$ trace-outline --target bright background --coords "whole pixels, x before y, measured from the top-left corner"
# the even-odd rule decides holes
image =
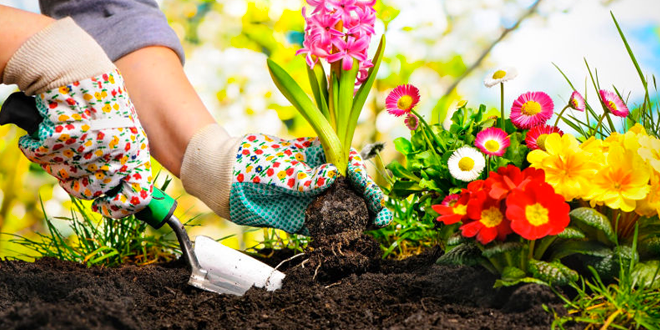
[[[557,108],[561,109],[570,95],[571,89],[551,63],[557,64],[574,83],[580,92],[585,95],[586,59],[592,69],[596,68],[602,87],[616,85],[623,95],[630,93],[629,106],[638,103],[643,88],[610,16],[610,10],[616,15],[649,81],[660,72],[660,0],[629,0],[609,1],[587,0],[541,0],[538,5],[533,0],[379,0],[377,34],[387,33],[386,55],[374,90],[362,113],[354,144],[357,149],[373,141],[389,141],[408,134],[401,118],[395,118],[382,111],[387,93],[398,84],[411,83],[420,88],[422,96],[418,111],[433,123],[441,118],[452,100],[466,99],[472,107],[482,103],[492,107],[499,107],[499,90],[484,87],[483,78],[500,67],[515,66],[519,76],[506,84],[505,107],[509,107],[517,96],[527,91],[544,91],[554,99]],[[300,44],[304,22],[300,13],[302,0],[160,0],[159,4],[183,43],[187,56],[185,70],[209,110],[234,135],[259,132],[291,137],[312,135],[313,131],[286,101],[272,83],[266,68],[266,58],[270,56],[301,81],[306,81],[303,58],[293,56]],[[0,233],[0,257],[19,254],[20,248],[7,242],[11,233],[33,238],[35,232],[44,230],[41,200],[48,215],[65,217],[70,214],[68,196],[49,176],[26,160],[16,146],[17,138],[24,133],[15,128],[1,127],[0,135]],[[184,193],[179,183],[175,181],[175,187],[167,191],[180,198],[179,216],[184,219],[203,214],[198,220],[203,226],[192,228],[191,235],[202,233],[217,238],[233,234],[227,244],[243,248],[254,245],[262,232],[234,225],[215,216],[201,203]],[[4,4],[38,12],[37,1],[0,0]],[[383,153],[386,162],[396,157],[391,142]],[[15,90],[15,86],[0,86],[0,100]],[[596,92],[589,86],[586,91],[587,99]],[[67,220],[56,220],[65,232]],[[506,29],[511,29],[500,42],[496,42]],[[458,81],[457,89],[451,93],[447,90]]]

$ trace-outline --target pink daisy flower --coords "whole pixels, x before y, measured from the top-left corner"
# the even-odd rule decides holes
[[[585,111],[585,101],[581,94],[579,92],[575,91],[574,91],[571,96],[568,103],[569,107],[575,110],[583,112]]]
[[[476,137],[475,144],[482,152],[488,155],[497,156],[502,156],[507,148],[510,144],[510,140],[506,133],[501,128],[492,127],[482,131],[478,133]]]
[[[629,113],[629,110],[625,103],[621,100],[617,94],[613,92],[604,90],[600,90],[599,93],[603,102],[609,111],[613,114],[620,117],[627,117]]]
[[[514,102],[511,111],[510,117],[512,122],[517,128],[528,129],[545,123],[553,114],[554,104],[551,98],[544,92],[528,92],[519,96]]]
[[[404,121],[405,125],[412,131],[416,130],[419,126],[419,119],[415,114],[409,113],[406,117]]]
[[[408,84],[398,86],[390,92],[386,99],[386,110],[391,114],[398,117],[402,115],[410,113],[412,109],[416,106],[420,98],[418,87]]]
[[[549,135],[553,133],[557,133],[561,136],[565,133],[555,126],[543,125],[538,126],[534,127],[528,131],[525,140],[526,145],[530,150],[534,150],[538,149],[545,150],[544,144],[546,139]]]

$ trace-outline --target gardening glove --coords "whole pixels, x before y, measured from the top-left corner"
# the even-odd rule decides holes
[[[260,134],[252,134],[239,138],[229,138],[225,130],[217,125],[209,125],[194,136],[188,146],[183,161],[181,175],[182,181],[187,191],[201,199],[218,214],[238,224],[281,229],[290,233],[305,233],[304,222],[306,208],[316,197],[332,185],[336,178],[337,168],[332,164],[326,163],[323,148],[317,138],[301,138],[293,140],[283,140],[279,138]],[[361,191],[373,216],[374,224],[381,227],[390,223],[392,217],[390,211],[383,208],[383,194],[366,174],[365,168],[357,152],[351,152],[348,176],[355,188]]]
[[[2,78],[4,83],[15,83],[28,95],[35,95],[36,107],[43,119],[35,132],[20,138],[19,147],[27,157],[59,180],[59,184],[71,195],[83,199],[93,199],[93,210],[109,217],[120,218],[140,211],[151,201],[152,180],[148,142],[125,88],[122,76],[95,41],[69,18],[53,23],[27,40],[8,62]]]

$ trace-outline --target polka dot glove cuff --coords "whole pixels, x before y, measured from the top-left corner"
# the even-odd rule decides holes
[[[120,218],[140,211],[151,201],[152,180],[148,142],[125,88],[122,76],[115,70],[91,78],[78,81],[36,95],[36,106],[43,119],[36,134],[23,136],[19,141],[19,146],[28,159],[40,165],[49,173],[58,179],[60,184],[69,194],[82,199],[93,199],[93,210],[109,217]]]
[[[233,222],[243,225],[278,228],[290,233],[304,232],[304,214],[307,207],[315,197],[330,187],[335,180],[338,168],[326,162],[322,146],[317,138],[301,138],[293,140],[285,140],[267,135],[253,134],[245,137],[239,146],[232,174],[232,183],[230,193],[230,217]],[[376,225],[383,225],[391,222],[391,213],[384,212],[381,216],[383,195],[378,188],[366,174],[363,163],[355,153],[351,153],[353,163],[349,168],[349,177],[359,189],[364,191],[370,210],[376,215]]]

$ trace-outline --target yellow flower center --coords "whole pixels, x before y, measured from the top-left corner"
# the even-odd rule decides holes
[[[617,108],[616,104],[612,101],[607,101],[607,105],[609,109],[616,111],[617,109]]]
[[[474,164],[475,164],[474,160],[468,157],[464,157],[458,162],[458,166],[461,171],[470,171],[474,168]]]
[[[525,115],[529,116],[533,116],[537,114],[541,111],[541,106],[538,102],[530,100],[526,102],[522,105],[521,112]]]
[[[467,206],[466,204],[462,204],[457,206],[453,209],[454,214],[461,215],[465,215],[467,212]]]
[[[397,107],[401,110],[409,110],[410,106],[412,105],[413,101],[412,97],[408,95],[404,95],[400,97],[397,102]]]
[[[498,70],[493,74],[492,79],[500,79],[506,76],[506,72],[502,70]]]
[[[488,140],[484,145],[486,149],[490,152],[495,152],[499,150],[500,149],[500,145],[497,141],[493,140]]]
[[[571,107],[574,109],[578,109],[578,103],[576,99],[572,99],[570,103],[571,103]]]
[[[536,143],[540,149],[545,151],[545,142],[548,136],[548,134],[540,134],[537,139],[536,142]]]
[[[494,227],[500,224],[503,220],[503,216],[499,208],[493,206],[488,209],[481,211],[481,219],[480,221],[485,227],[490,228]]]
[[[528,222],[534,226],[538,226],[543,225],[549,222],[548,209],[544,207],[541,204],[537,203],[535,204],[526,206],[525,210],[525,214]]]

